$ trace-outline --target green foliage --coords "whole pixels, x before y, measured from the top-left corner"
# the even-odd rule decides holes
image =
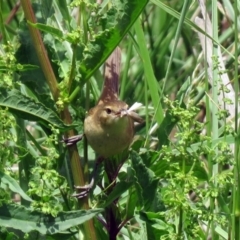
[[[22,230],[26,233],[33,231],[37,231],[42,234],[46,235],[61,232],[66,230],[70,227],[74,227],[91,218],[102,211],[101,209],[82,210],[74,211],[63,212],[59,212],[55,218],[50,215],[46,215],[40,212],[33,210],[28,209],[22,206],[10,204],[8,205],[3,205],[0,207],[2,219],[0,220],[1,226],[6,227],[10,226],[16,229]],[[8,223],[11,222],[11,224]],[[74,230],[77,231],[77,229]]]
[[[67,126],[63,124],[64,123],[60,120],[55,112],[48,108],[44,105],[38,102],[37,102],[33,99],[26,96],[19,91],[18,90],[14,90],[8,91],[4,88],[0,88],[0,101],[1,107],[8,108],[9,111],[18,116],[19,116],[24,119],[33,121],[37,120],[41,123],[45,124],[47,126],[51,124],[61,130],[66,130]]]
[[[239,239],[239,157],[238,106],[233,106],[238,100],[238,61],[239,47],[237,43],[238,2],[223,1],[217,10],[216,1],[206,6],[212,19],[213,33],[205,31],[197,21],[192,20],[201,9],[197,1],[121,0],[96,2],[89,0],[70,0],[32,1],[27,11],[23,8],[27,1],[21,1],[22,7],[14,15],[10,22],[6,21],[15,2],[11,0],[6,5],[0,0],[0,27],[1,31],[0,62],[0,239],[180,239]],[[62,141],[62,135],[67,137],[83,131],[83,123],[86,111],[96,103],[103,84],[103,64],[117,45],[121,47],[122,60],[120,98],[131,106],[135,102],[144,103],[139,113],[145,120],[145,124],[136,127],[136,136],[129,152],[100,164],[94,186],[85,200],[77,200],[73,197],[74,185],[88,183],[97,158],[83,140],[76,146],[66,146]],[[37,21],[24,19],[32,8]],[[204,49],[205,35],[210,42],[211,49]],[[45,50],[39,52],[42,38]],[[37,38],[33,31],[41,33]]]

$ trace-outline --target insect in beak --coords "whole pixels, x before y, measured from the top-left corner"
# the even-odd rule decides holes
[[[131,107],[129,108],[131,109],[122,109],[119,111],[115,113],[115,115],[122,118],[124,116],[128,116],[135,122],[142,123],[144,120],[133,110],[136,110],[142,106],[141,104],[137,103],[136,103]]]

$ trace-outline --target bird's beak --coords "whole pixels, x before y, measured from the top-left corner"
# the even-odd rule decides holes
[[[128,110],[124,109],[119,110],[121,111],[115,113],[116,116],[122,117],[128,115]]]
[[[134,122],[142,123],[145,121],[133,110],[135,110],[142,106],[143,105],[139,103],[135,103],[132,107],[129,108],[131,109],[122,109],[114,115],[121,117],[125,116],[129,116]]]
[[[136,112],[124,109],[123,109],[117,113],[115,114],[121,117],[126,116],[128,116],[135,122],[141,123],[145,121],[136,113]]]

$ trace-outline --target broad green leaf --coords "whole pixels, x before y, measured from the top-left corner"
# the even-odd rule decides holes
[[[18,71],[19,77],[20,75],[19,81],[25,86],[30,89],[32,95],[48,108],[53,109],[54,103],[51,97],[51,94],[44,74],[43,73],[35,48],[30,35],[27,23],[23,21],[18,32],[19,46],[15,54],[16,59],[19,64],[23,65],[31,65],[38,66],[38,69],[30,69],[26,71]],[[53,54],[50,49],[48,49],[49,44],[44,44],[48,52],[49,59],[52,60],[51,64],[56,76],[58,76],[58,69],[59,67],[55,61],[51,57]],[[46,8],[42,6],[36,5],[36,11],[40,8]],[[43,14],[39,12],[35,12],[39,17]],[[42,20],[38,19],[40,22],[44,22]],[[62,51],[67,52],[63,48]],[[48,36],[52,36],[49,33]],[[55,37],[55,38],[57,42],[57,38]]]
[[[6,184],[10,189],[12,191],[19,194],[21,197],[30,202],[34,201],[24,192],[20,186],[17,181],[8,175],[2,172],[0,172],[0,183]]]
[[[142,1],[134,0],[130,1],[126,0],[121,1],[117,0],[114,4],[112,8],[116,9],[110,9],[108,13],[106,21],[105,26],[112,26],[112,16],[109,12],[113,11],[117,13],[115,17],[117,24],[108,29],[105,30],[97,35],[94,40],[90,41],[87,45],[84,52],[84,58],[80,65],[80,71],[82,75],[84,82],[89,79],[94,72],[101,66],[114,49],[119,43],[125,35],[136,20],[144,8],[148,1],[149,0],[140,0]]]
[[[141,187],[144,204],[144,209],[147,210],[153,209],[156,210],[155,208],[157,208],[161,206],[160,200],[158,195],[157,190],[159,180],[156,177],[153,171],[146,167],[142,160],[142,158],[134,151],[130,152],[130,157],[132,161],[133,170],[134,169],[136,174],[137,182],[140,186]]]
[[[164,222],[161,218],[160,214],[153,212],[144,212],[140,211],[140,215],[141,219],[150,223],[152,224],[150,225],[154,225],[157,229],[161,230],[165,230],[169,229],[169,227],[170,225]]]
[[[160,239],[161,236],[165,234],[170,233],[174,231],[173,227],[171,227],[171,224],[167,223],[161,219],[160,215],[154,212],[140,212],[140,218],[144,221],[146,222],[147,229],[148,235],[148,239]]]
[[[5,227],[9,227],[20,230],[25,233],[29,233],[31,231],[37,231],[42,234],[55,234],[66,230],[72,227],[74,227],[83,223],[94,217],[102,211],[102,209],[94,209],[73,211],[65,212],[61,212],[55,217],[50,216],[37,211],[33,211],[33,210],[19,205],[9,204],[5,204],[0,207],[0,226]]]
[[[26,120],[32,120],[39,121],[46,125],[50,124],[62,130],[66,130],[67,129],[71,127],[65,125],[54,111],[48,108],[47,108],[42,104],[22,94],[20,91],[16,90],[12,90],[8,91],[4,88],[0,88],[0,106],[8,108],[11,112]]]

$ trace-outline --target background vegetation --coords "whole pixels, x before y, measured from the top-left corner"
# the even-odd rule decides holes
[[[187,239],[240,239],[239,172],[238,92],[239,14],[239,1],[196,1],[124,0],[120,1],[64,0],[33,1],[0,0],[0,27],[1,31],[0,60],[0,199],[0,239]],[[85,185],[90,177],[96,157],[93,151],[82,141],[76,146],[66,147],[61,140],[63,136],[70,137],[83,131],[82,126],[86,111],[97,102],[104,79],[102,65],[117,45],[122,49],[122,63],[120,97],[130,105],[140,101],[143,105],[139,112],[146,124],[137,130],[136,137],[129,154],[118,175],[116,183],[112,183],[106,171],[113,166],[108,162],[99,167],[97,183],[87,197],[78,200],[72,197],[75,185]]]

